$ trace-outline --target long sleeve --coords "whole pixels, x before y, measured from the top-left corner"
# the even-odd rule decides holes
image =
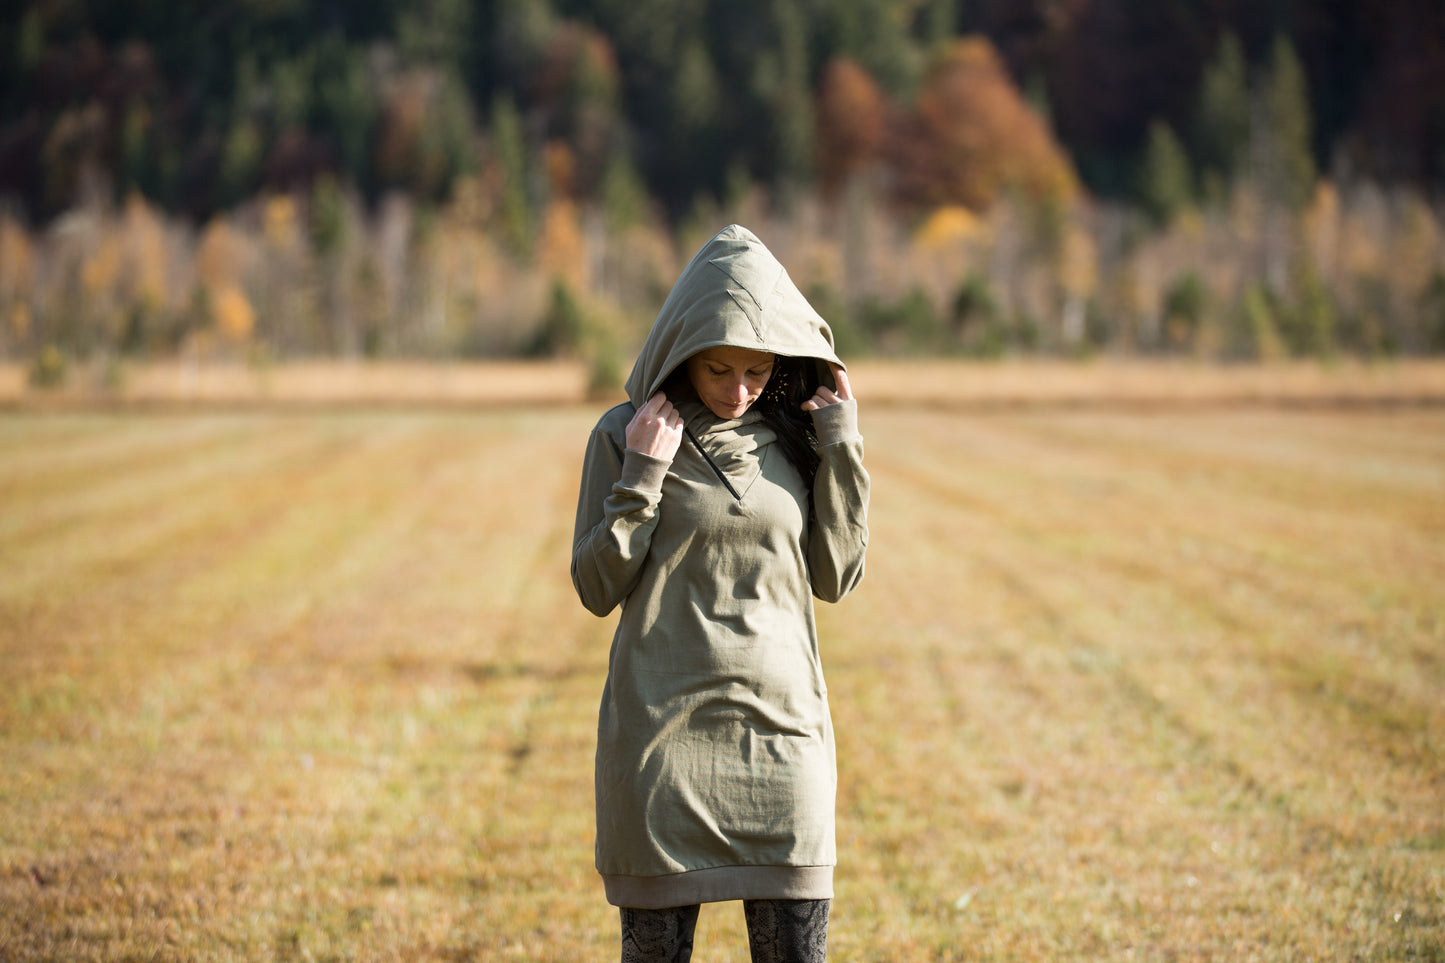
[[[836,602],[853,590],[862,580],[868,536],[868,510],[870,479],[862,464],[863,444],[857,426],[857,402],[847,401],[819,409],[813,413],[818,436],[820,463],[813,486],[813,515],[808,540],[809,578],[814,595],[825,602]]]
[[[592,433],[585,455],[575,523],[571,571],[574,586],[584,606],[595,615],[605,616],[631,593],[640,575],[657,523],[662,483],[670,463],[623,447],[600,425]]]

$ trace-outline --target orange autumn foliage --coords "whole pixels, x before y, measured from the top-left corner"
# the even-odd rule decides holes
[[[892,147],[904,200],[925,207],[958,203],[976,210],[986,208],[1004,192],[1016,191],[1036,201],[1069,201],[1078,191],[1077,176],[1041,116],[1030,106],[1010,78],[996,49],[983,37],[966,37],[946,46],[926,71],[912,112],[903,121]]]
[[[830,193],[838,188],[848,176],[865,167],[879,155],[885,136],[888,117],[888,104],[872,77],[854,61],[846,57],[836,57],[828,64],[819,83],[816,108],[817,140],[817,160],[824,190]]]

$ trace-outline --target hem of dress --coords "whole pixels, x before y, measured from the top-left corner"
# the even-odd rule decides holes
[[[804,900],[833,899],[833,866],[790,867],[786,866],[725,866],[652,877],[602,874],[607,900],[614,906],[647,909],[657,909],[701,903],[749,899],[795,899]]]

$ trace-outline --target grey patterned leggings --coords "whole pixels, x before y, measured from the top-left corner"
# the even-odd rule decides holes
[[[823,963],[825,959],[830,900],[745,900],[744,906],[752,963]],[[691,959],[694,933],[701,906],[693,905],[660,909],[621,908],[622,963],[687,963]]]

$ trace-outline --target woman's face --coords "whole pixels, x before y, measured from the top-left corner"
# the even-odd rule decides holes
[[[774,354],[741,347],[719,346],[702,351],[687,360],[687,371],[692,384],[700,399],[718,417],[726,420],[740,417],[759,398],[771,375],[775,361]]]

